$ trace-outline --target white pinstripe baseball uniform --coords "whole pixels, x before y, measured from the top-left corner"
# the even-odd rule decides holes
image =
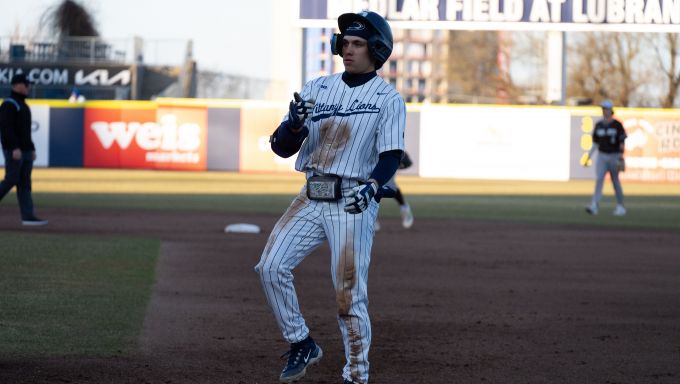
[[[327,239],[331,250],[331,270],[338,306],[338,321],[344,339],[347,362],[343,374],[364,383],[368,381],[368,354],[371,338],[371,328],[367,307],[367,280],[373,236],[373,227],[378,211],[378,203],[373,199],[367,210],[354,216],[342,210],[349,198],[344,197],[337,201],[309,200],[304,187],[274,227],[256,269],[260,275],[265,294],[285,338],[290,343],[298,342],[309,334],[309,330],[300,311],[293,283],[292,271],[301,261]],[[377,75],[362,85],[351,87],[344,82],[341,74],[317,78],[307,83],[301,93],[302,99],[315,99],[314,111],[306,123],[309,133],[298,154],[295,169],[309,176],[315,174],[341,176],[343,197],[355,186],[368,180],[377,163],[381,152],[404,149],[405,107],[403,99],[393,87]]]

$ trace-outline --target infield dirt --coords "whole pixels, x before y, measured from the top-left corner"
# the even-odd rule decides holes
[[[370,383],[680,383],[680,239],[679,232],[454,220],[427,220],[416,217],[416,223],[411,230],[404,230],[396,220],[381,219],[382,229],[376,235],[369,283],[370,311],[373,328]],[[0,230],[60,234],[141,236],[161,239],[162,243],[155,284],[138,346],[131,352],[109,357],[76,356],[44,358],[0,356],[0,383],[276,383],[285,361],[278,359],[287,349],[268,307],[253,269],[278,216],[126,210],[41,209],[51,223],[45,228],[21,228],[14,208],[0,208]],[[295,271],[295,281],[302,308],[313,336],[325,351],[320,365],[311,367],[301,383],[341,383],[341,370],[344,360],[330,275],[328,247],[323,247],[308,257]],[[224,225],[238,222],[255,223],[264,229],[261,234],[224,234]]]

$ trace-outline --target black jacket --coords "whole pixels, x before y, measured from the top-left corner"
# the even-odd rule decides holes
[[[25,102],[26,96],[12,91],[10,97],[3,100],[0,110],[0,137],[3,149],[11,151],[15,149],[19,148],[23,151],[34,151],[35,147],[31,137],[31,130],[32,118],[30,108]]]

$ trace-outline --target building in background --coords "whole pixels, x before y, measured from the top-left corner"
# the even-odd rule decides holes
[[[158,96],[196,97],[196,62],[192,59],[192,41],[146,41],[136,38],[113,40],[97,37],[70,37],[52,41],[40,41],[18,37],[0,37],[0,92],[6,92],[10,87],[10,80],[14,74],[24,72],[33,83],[31,99],[67,99],[75,90],[87,100],[148,100]]]
[[[483,95],[478,90],[471,92],[458,79],[466,76],[457,72],[456,60],[449,55],[458,48],[454,35],[457,31],[430,29],[399,29],[393,28],[394,45],[392,54],[378,74],[397,89],[407,102],[416,103],[428,102],[433,103],[450,103],[454,102],[473,103],[505,103],[509,101],[507,87],[503,86],[509,77],[508,73],[494,72],[490,79],[478,79],[486,83],[499,85],[491,88],[493,94]],[[308,81],[319,76],[332,74],[344,71],[341,57],[332,55],[330,49],[330,37],[338,30],[331,28],[303,28],[303,82]],[[496,44],[490,47],[493,64],[499,63],[498,68],[509,70],[509,53],[507,47],[500,47],[500,35]]]

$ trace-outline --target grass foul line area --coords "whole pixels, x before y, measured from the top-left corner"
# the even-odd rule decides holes
[[[62,356],[76,355],[87,356],[109,356],[124,353],[135,346],[141,329],[154,278],[154,270],[160,247],[160,241],[135,238],[91,237],[67,235],[0,233],[0,243],[3,247],[0,277],[0,356],[17,357]]]

